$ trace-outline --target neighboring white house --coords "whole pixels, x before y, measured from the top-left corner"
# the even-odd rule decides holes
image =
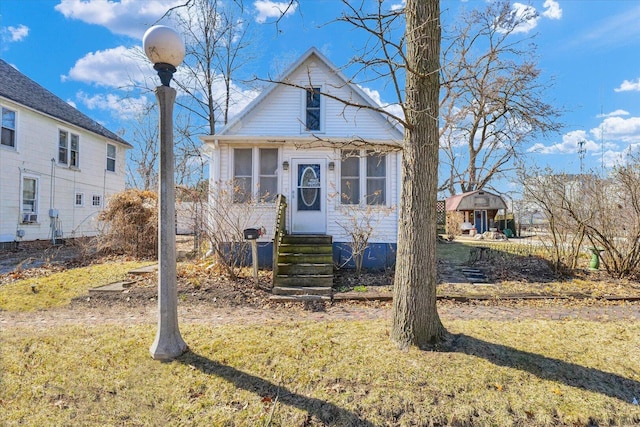
[[[2,80],[0,87],[0,106],[2,115],[0,153],[0,243],[86,236],[97,234],[96,219],[110,195],[125,190],[125,153],[132,146],[124,140],[27,77],[4,61],[0,59],[0,73]]]
[[[364,267],[384,267],[394,264],[397,233],[397,209],[400,184],[400,170],[402,131],[378,111],[346,105],[333,97],[364,106],[379,107],[365,92],[353,84],[317,49],[311,48],[280,77],[279,81],[291,84],[274,83],[269,86],[235,118],[217,134],[201,137],[211,150],[210,187],[215,191],[209,203],[228,204],[233,211],[232,197],[237,207],[248,195],[236,193],[221,200],[218,196],[234,187],[252,194],[252,199],[259,201],[248,216],[245,209],[237,209],[245,216],[239,219],[249,226],[264,226],[268,232],[259,240],[263,260],[269,259],[276,215],[274,199],[277,193],[287,197],[286,228],[292,234],[324,234],[333,236],[335,261],[340,264],[348,258],[349,230],[355,229],[354,222],[369,218],[374,229],[364,263]]]

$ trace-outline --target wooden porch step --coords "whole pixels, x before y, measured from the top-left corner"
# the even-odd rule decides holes
[[[333,254],[333,249],[331,244],[324,244],[320,245],[291,243],[281,244],[279,249],[280,254],[290,254],[294,253],[299,254]]]
[[[322,295],[273,295],[269,297],[269,301],[278,302],[295,302],[316,301],[331,301],[331,297]]]
[[[324,235],[305,235],[293,234],[290,234],[282,236],[282,244],[289,244],[312,245],[332,244],[332,236]]]
[[[329,264],[330,263],[278,263],[277,269],[278,275],[328,275],[333,274],[333,263]]]
[[[277,286],[272,289],[273,294],[278,295],[321,295],[332,296],[332,287],[306,287],[284,286]]]
[[[278,256],[278,263],[281,264],[333,264],[333,257],[332,253],[280,253]]]
[[[333,283],[333,275],[328,274],[326,275],[277,275],[274,281],[274,286],[279,286],[286,287],[290,286],[297,287],[332,287]]]

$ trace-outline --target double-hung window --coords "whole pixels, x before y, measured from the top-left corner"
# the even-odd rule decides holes
[[[2,117],[1,132],[0,143],[2,146],[14,148],[16,147],[16,115],[15,111],[2,107]]]
[[[66,165],[68,164],[67,156],[68,158],[68,132],[61,130],[59,132],[58,155],[58,163]]]
[[[102,203],[101,202],[101,196],[99,195],[93,195],[92,198],[92,206],[96,207],[100,207]]]
[[[352,204],[385,205],[387,202],[387,158],[386,154],[372,151],[358,150],[343,150],[341,158],[341,200],[342,204]]]
[[[116,146],[112,144],[107,144],[107,152],[106,156],[107,158],[106,163],[106,167],[107,171],[115,172],[116,170]]]
[[[22,223],[33,223],[37,222],[38,202],[38,178],[26,176],[22,178]]]
[[[84,204],[84,200],[83,193],[76,193],[75,196],[75,206],[78,207],[82,207]]]
[[[70,148],[70,156],[69,165],[70,167],[79,168],[79,136],[71,133]]]
[[[277,194],[278,170],[278,148],[259,148],[259,197],[261,201],[270,202],[274,202]]]
[[[244,203],[250,201],[256,189],[253,185],[257,186],[257,196],[259,201],[264,202],[273,202],[278,192],[278,164],[279,154],[277,148],[237,148],[233,150],[233,199],[234,203]]]
[[[252,186],[252,171],[253,167],[252,156],[252,148],[243,148],[241,149],[234,149],[234,171],[233,194],[233,199],[234,203],[243,203],[248,202],[251,198]]]
[[[305,121],[307,131],[317,131],[321,130],[321,108],[320,87],[314,87],[306,89],[306,123]]]
[[[79,168],[79,136],[75,134],[71,134],[68,132],[63,130],[59,130],[58,155],[58,164],[67,165],[74,168]]]
[[[360,156],[358,150],[346,150],[342,151],[341,174],[341,200],[342,204],[360,204]]]

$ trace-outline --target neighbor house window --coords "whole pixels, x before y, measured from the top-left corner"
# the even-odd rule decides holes
[[[79,168],[79,136],[71,133],[70,150],[70,154],[69,167]]]
[[[321,129],[321,124],[320,120],[321,116],[320,93],[320,88],[314,87],[306,90],[306,130],[311,131],[317,131]]]
[[[249,201],[251,198],[252,186],[252,149],[250,148],[242,149],[234,149],[233,172],[234,183],[233,184],[233,203],[243,203]]]
[[[92,206],[96,207],[100,207],[101,205],[101,196],[99,195],[93,195],[92,198]]]
[[[58,163],[66,165],[68,164],[67,155],[68,157],[68,132],[60,130],[59,133],[58,156]]]
[[[115,172],[116,170],[116,146],[112,144],[107,144],[107,160],[106,167],[107,171]]]
[[[278,191],[279,148],[237,148],[233,150],[233,178],[234,182],[233,197],[234,203],[242,203],[250,201],[254,193],[263,202],[274,202]]]
[[[262,201],[272,202],[276,199],[278,177],[277,173],[278,167],[278,149],[268,148],[270,149],[262,148],[259,151],[259,196]]]
[[[16,112],[3,107],[2,110],[2,120],[1,137],[0,141],[3,146],[15,148],[16,144]]]
[[[79,167],[79,136],[60,129],[59,133],[58,154],[58,164],[68,165],[75,168]]]
[[[83,206],[83,193],[76,193],[75,196],[75,205],[76,207]]]
[[[358,204],[365,203],[369,205],[385,205],[387,201],[386,197],[387,189],[387,179],[386,154],[371,151],[357,150],[342,150],[341,171],[341,200],[342,204]]]
[[[32,223],[37,222],[38,200],[38,179],[34,177],[23,177],[22,182],[22,223]]]

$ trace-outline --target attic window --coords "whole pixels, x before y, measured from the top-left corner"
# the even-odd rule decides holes
[[[306,90],[306,131],[319,131],[321,127],[320,118],[320,87],[314,87]]]

